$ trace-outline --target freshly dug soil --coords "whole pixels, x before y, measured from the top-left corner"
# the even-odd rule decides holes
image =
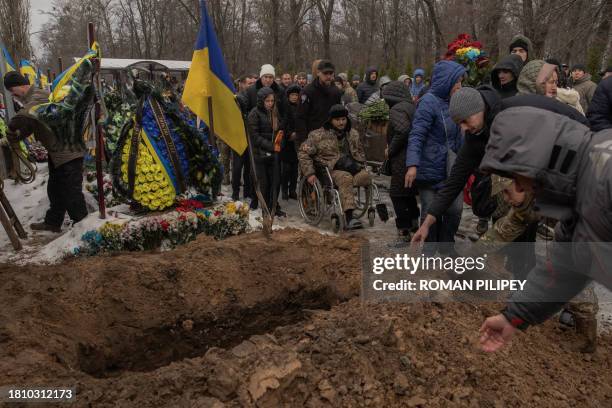
[[[503,352],[490,356],[479,351],[475,345],[478,329],[484,318],[496,312],[501,305],[439,304],[363,304],[359,301],[361,237],[334,238],[303,231],[279,230],[269,239],[258,233],[217,241],[204,237],[172,252],[128,254],[75,260],[52,266],[26,267],[0,266],[0,385],[77,387],[77,407],[260,407],[459,406],[490,407],[529,406],[560,407],[583,406],[612,406],[612,340],[608,334],[600,338],[598,353],[586,356],[571,350],[575,335],[557,330],[555,322],[528,331]]]

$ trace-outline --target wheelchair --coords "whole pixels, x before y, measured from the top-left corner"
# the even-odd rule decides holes
[[[329,169],[325,167],[317,167],[316,172],[317,179],[313,186],[308,182],[306,177],[300,176],[298,183],[298,193],[297,191],[300,212],[306,223],[313,226],[319,225],[323,218],[329,216],[332,226],[332,230],[336,233],[345,229],[346,221],[340,198],[339,192],[334,184]],[[354,218],[360,219],[367,215],[368,221],[370,227],[374,226],[377,209],[381,200],[378,188],[373,181],[366,187],[354,187],[356,207],[353,212]]]

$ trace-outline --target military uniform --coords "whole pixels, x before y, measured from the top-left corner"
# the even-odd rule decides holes
[[[355,203],[353,186],[368,186],[371,182],[371,177],[364,168],[366,159],[364,150],[360,142],[358,131],[352,129],[342,132],[341,137],[338,137],[339,133],[333,129],[328,129],[324,127],[310,133],[307,140],[301,146],[298,154],[300,170],[305,178],[316,174],[316,166],[326,167],[330,172],[333,181],[339,191],[341,203],[344,211],[355,209]],[[354,175],[347,171],[336,169],[336,165],[343,155],[350,155],[354,161],[362,165],[362,169]]]

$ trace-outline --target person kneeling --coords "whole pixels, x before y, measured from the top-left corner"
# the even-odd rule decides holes
[[[355,207],[355,200],[353,187],[358,186],[367,187],[371,182],[370,176],[365,169],[365,154],[357,131],[351,128],[351,122],[348,116],[348,111],[341,105],[333,105],[330,110],[328,120],[321,128],[310,133],[307,140],[302,145],[298,154],[301,172],[313,186],[317,179],[315,166],[326,167],[330,172],[333,182],[338,188],[342,207],[346,218],[346,229],[350,230],[362,228],[361,222],[353,217],[353,211]]]

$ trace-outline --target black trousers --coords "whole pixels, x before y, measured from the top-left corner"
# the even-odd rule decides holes
[[[411,230],[414,225],[418,225],[418,220],[420,216],[420,212],[415,195],[409,196],[401,196],[391,197],[392,202],[396,216],[395,219],[396,227],[399,231],[406,232]]]
[[[288,161],[282,161],[281,186],[281,191],[287,194],[296,192],[297,187],[298,171],[298,162]]]
[[[271,207],[273,200],[274,170],[274,159],[265,159],[263,160],[258,160],[254,163],[261,192],[267,206],[270,211],[273,211]],[[254,192],[250,208],[255,210],[259,206],[258,198]],[[279,186],[277,186],[276,194],[278,194],[280,190]],[[277,201],[277,209],[281,208]],[[276,177],[280,177],[279,173]]]
[[[250,162],[249,153],[247,149],[242,156],[234,152],[232,154],[233,158],[232,169],[232,176],[231,180],[232,184],[232,195],[234,199],[239,199],[240,195],[240,189],[242,181],[244,185],[243,190],[243,197],[245,198],[254,197],[252,190],[250,172]]]
[[[47,187],[47,191],[50,202],[50,207],[46,213],[45,219],[45,223],[52,226],[61,227],[63,223],[66,211],[74,223],[79,222],[87,216],[87,210],[84,196],[82,191],[83,175],[83,158],[78,158],[56,168],[49,159],[49,177]]]

